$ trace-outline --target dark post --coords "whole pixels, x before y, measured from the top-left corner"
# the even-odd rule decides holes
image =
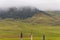
[[[21,31],[20,38],[22,40],[23,36],[22,32]]]
[[[45,40],[45,35],[43,35],[43,40]]]

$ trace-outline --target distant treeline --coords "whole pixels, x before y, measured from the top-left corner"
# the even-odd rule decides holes
[[[32,7],[21,7],[19,8],[13,7],[9,8],[3,10],[0,10],[0,18],[5,19],[5,18],[9,18],[20,19],[18,18],[23,19],[30,17],[32,17],[34,14],[39,12],[40,11],[36,8]]]

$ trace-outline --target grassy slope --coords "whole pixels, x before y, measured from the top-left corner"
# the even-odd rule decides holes
[[[47,11],[47,13],[54,15],[58,17],[60,17],[60,11]]]
[[[19,40],[19,35],[20,35],[20,32],[23,32],[25,38],[26,37],[26,38],[29,37],[30,33],[32,30],[34,37],[42,37],[43,34],[45,34],[47,38],[47,40],[49,39],[49,40],[57,40],[58,39],[58,40],[60,39],[60,27],[59,26],[48,26],[48,25],[43,25],[43,24],[29,24],[29,23],[25,23],[20,21],[20,20],[16,20],[14,21],[14,20],[6,20],[6,19],[5,20],[0,20],[0,38],[1,40],[13,40],[14,39],[14,40]],[[40,38],[35,38],[35,39],[40,39]],[[3,39],[3,38],[5,38]],[[9,38],[11,38],[9,39]],[[12,39],[12,38],[14,38]]]

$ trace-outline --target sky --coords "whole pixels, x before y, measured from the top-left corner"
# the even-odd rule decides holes
[[[14,7],[27,6],[32,6],[37,8],[41,10],[60,10],[60,0],[0,0],[0,8],[3,8]]]

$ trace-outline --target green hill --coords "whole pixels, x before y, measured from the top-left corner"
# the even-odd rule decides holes
[[[23,34],[23,36],[27,38],[28,36],[28,39],[31,32],[32,32],[34,37],[36,37],[35,40],[38,36],[39,37],[41,38],[43,34],[47,35],[45,36],[49,38],[46,39],[56,40],[58,39],[59,40],[60,34],[60,27],[58,26],[52,26],[40,24],[34,24],[23,22],[20,20],[8,19],[3,19],[5,20],[0,20],[0,38],[19,38],[21,31]],[[51,39],[51,37],[52,37],[52,38]],[[39,38],[38,37],[38,39],[39,39]],[[55,39],[55,38],[56,38],[57,39]]]

